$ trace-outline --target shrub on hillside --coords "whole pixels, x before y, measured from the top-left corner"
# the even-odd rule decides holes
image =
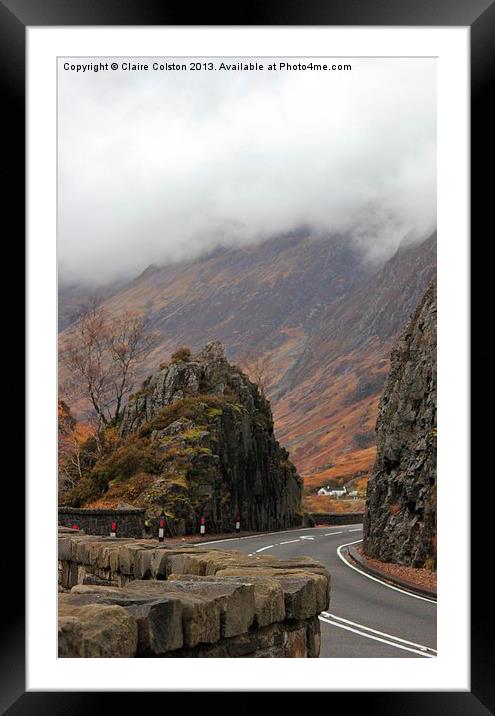
[[[88,503],[98,499],[108,490],[109,476],[106,471],[95,471],[88,476],[81,479],[78,483],[75,488],[65,495],[63,501],[61,499],[61,504],[66,504],[75,507],[83,507]]]
[[[146,444],[135,441],[119,446],[115,451],[105,458],[100,467],[107,470],[111,480],[127,480],[132,476],[139,472],[151,474],[156,474],[159,470],[160,466],[152,450]]]
[[[181,363],[189,361],[191,357],[191,352],[190,348],[184,346],[177,349],[171,356],[171,363]]]

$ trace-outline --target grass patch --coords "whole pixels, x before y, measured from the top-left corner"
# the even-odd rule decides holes
[[[224,411],[220,408],[214,407],[209,407],[205,411],[209,418],[210,417],[218,417],[222,415]]]
[[[166,406],[157,416],[142,426],[137,434],[141,437],[147,437],[155,430],[163,430],[173,422],[181,418],[185,418],[196,422],[207,417],[206,411],[209,409],[222,409],[226,402],[224,398],[218,396],[205,394],[199,394],[195,396],[190,396]]]

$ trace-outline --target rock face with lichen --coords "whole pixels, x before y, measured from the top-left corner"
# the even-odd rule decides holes
[[[243,530],[268,530],[301,525],[302,482],[285,449],[280,446],[274,435],[272,413],[268,402],[257,387],[236,367],[228,363],[221,343],[212,342],[193,357],[186,350],[148,379],[126,406],[118,432],[120,445],[106,462],[106,470],[113,477],[98,504],[116,505],[121,501],[146,508],[148,519],[156,519],[163,508],[175,532],[198,532],[199,519],[204,514],[208,532],[232,531],[238,511]]]
[[[377,435],[377,457],[368,485],[364,527],[364,551],[368,556],[385,561],[411,566],[436,568],[436,301],[436,285],[433,281],[427,290],[392,353],[390,373],[381,399],[376,429]]]

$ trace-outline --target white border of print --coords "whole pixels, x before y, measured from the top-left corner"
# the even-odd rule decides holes
[[[327,690],[469,690],[469,609],[468,364],[468,174],[469,28],[318,28],[97,27],[93,28],[28,28],[28,403],[27,558],[27,690]],[[438,658],[432,659],[371,659],[297,660],[248,660],[224,659],[220,670],[214,659],[194,660],[194,671],[182,660],[145,659],[58,659],[56,655],[56,420],[56,216],[56,56],[130,56],[340,56],[437,56],[438,89],[438,443],[438,521],[439,541]]]

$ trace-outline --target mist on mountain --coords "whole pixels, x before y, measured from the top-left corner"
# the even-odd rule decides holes
[[[58,151],[58,240],[59,274],[62,285],[84,284],[93,288],[136,276],[150,264],[164,265],[197,258],[217,249],[254,245],[275,236],[304,230],[319,240],[335,233],[346,237],[368,263],[380,264],[392,255],[401,241],[418,242],[433,232],[436,220],[435,59],[352,59],[352,72],[305,73],[79,73],[59,72]]]

